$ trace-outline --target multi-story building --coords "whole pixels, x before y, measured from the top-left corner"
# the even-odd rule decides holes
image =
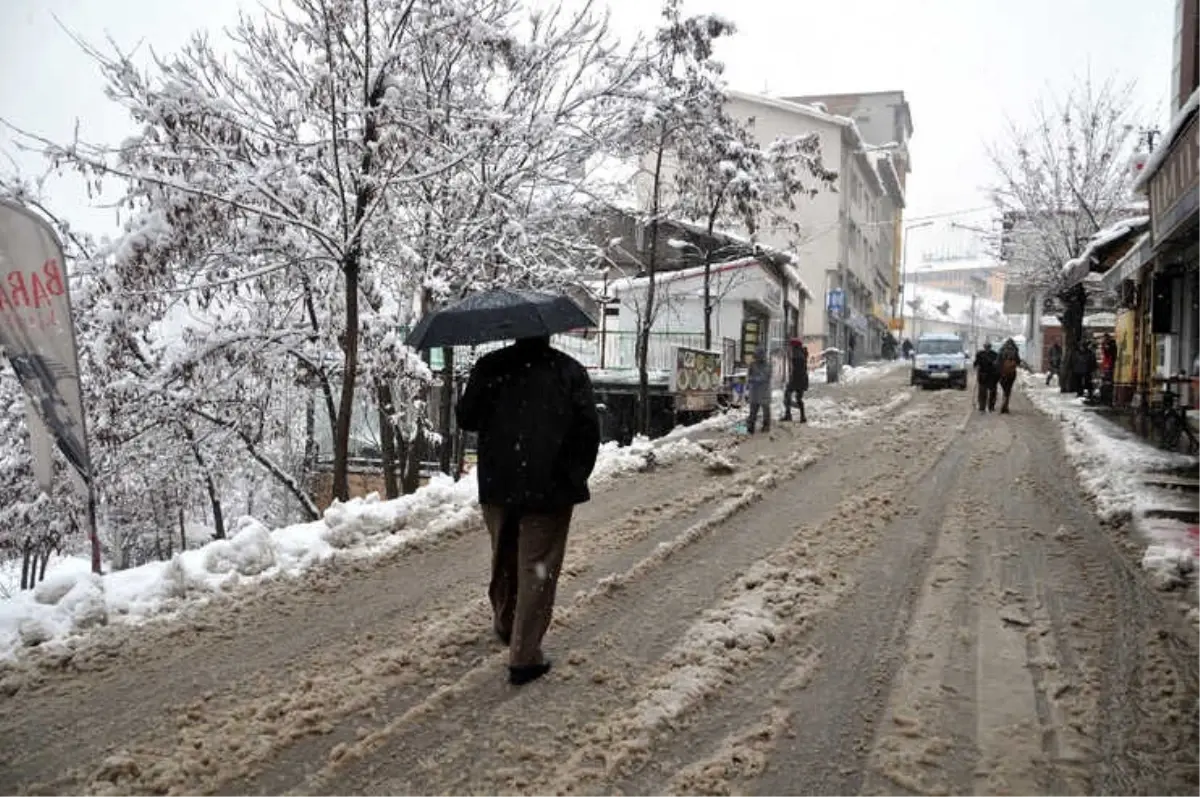
[[[913,133],[911,110],[902,90],[890,91],[812,95],[789,97],[788,101],[815,106],[833,114],[853,119],[868,146],[886,149],[898,182],[901,201],[893,210],[891,272],[892,308],[898,307],[898,293],[902,280],[902,218],[907,177],[911,172],[911,156],[908,145]],[[890,325],[894,330],[900,327],[899,318],[892,318]]]
[[[859,359],[878,353],[891,301],[898,282],[896,220],[904,207],[903,176],[908,170],[901,157],[899,170],[894,165],[902,146],[868,146],[855,121],[806,104],[730,91],[728,108],[734,117],[747,121],[753,119],[753,133],[763,144],[781,135],[798,135],[814,132],[819,136],[824,164],[838,171],[837,191],[824,190],[798,203],[789,220],[801,228],[799,240],[793,240],[793,230],[769,227],[758,232],[762,242],[797,253],[799,270],[804,280],[821,299],[808,305],[804,321],[805,337],[817,345],[855,352]]]

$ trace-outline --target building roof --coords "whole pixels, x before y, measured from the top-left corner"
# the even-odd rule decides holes
[[[961,271],[992,270],[1002,269],[1003,264],[991,258],[962,257],[949,260],[931,261],[926,261],[909,267],[908,272],[913,274],[951,273]]]
[[[892,95],[900,95],[906,126],[910,137],[914,131],[910,107],[902,89],[878,91],[820,94],[791,97],[785,99],[797,102],[804,103],[820,102],[830,100],[848,100],[866,97]]]
[[[881,193],[885,190],[874,165],[868,157],[867,145],[855,121],[848,117],[832,114],[802,103],[738,91],[730,90],[726,94],[731,98],[788,112],[816,121],[841,128],[844,136],[849,139],[856,158],[870,182],[874,184],[875,190]]]

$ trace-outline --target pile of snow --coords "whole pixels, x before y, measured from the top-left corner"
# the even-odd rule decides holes
[[[877,418],[888,416],[912,399],[913,393],[911,389],[905,388],[899,390],[886,401],[879,404],[861,404],[852,398],[844,396],[814,396],[806,397],[805,402],[807,420],[811,426],[819,428],[837,428],[867,423]],[[777,411],[782,412],[782,399],[780,397]]]
[[[805,569],[796,570],[761,559],[736,581],[734,597],[709,610],[686,633],[684,639],[665,656],[664,663],[670,667],[669,672],[651,682],[646,696],[633,708],[634,724],[641,729],[653,729],[680,716],[690,707],[703,700],[708,693],[751,654],[759,653],[775,644],[796,605],[819,590],[820,581],[813,572]]]
[[[627,446],[621,447],[615,440],[602,444],[590,482],[591,487],[595,487],[631,473],[642,472],[659,465],[670,465],[688,459],[702,459],[708,456],[709,452],[692,440],[678,435],[670,435],[654,440],[639,435]],[[701,424],[681,428],[684,433],[694,432]],[[719,420],[725,416],[714,416]]]
[[[332,556],[375,557],[404,546],[422,542],[478,519],[477,483],[472,473],[457,482],[439,473],[415,493],[392,500],[382,500],[375,494],[330,506],[321,520],[271,530],[252,516],[236,519],[228,537],[176,555],[171,560],[98,575],[91,574],[89,560],[71,556],[51,563],[45,580],[35,590],[10,590],[10,596],[0,599],[0,659],[13,657],[21,647],[58,643],[74,633],[109,623],[135,624],[212,598],[233,588],[275,578],[295,576]],[[590,484],[595,487],[617,477],[690,458],[709,460],[715,456],[689,439],[650,441],[640,437],[624,449],[609,442],[601,448]],[[4,568],[5,583],[19,570],[19,564]]]
[[[1152,541],[1143,558],[1143,566],[1154,572],[1186,573],[1194,569],[1196,554],[1194,545],[1177,535],[1160,530],[1160,525],[1145,520],[1145,511],[1162,502],[1154,489],[1144,484],[1144,478],[1150,474],[1185,469],[1197,470],[1198,458],[1162,450],[1086,409],[1080,398],[1060,392],[1058,387],[1046,387],[1044,375],[1023,375],[1026,393],[1037,408],[1060,422],[1065,450],[1077,472],[1080,483],[1095,503],[1098,515],[1105,520],[1132,518],[1139,530]]]
[[[893,371],[902,368],[908,364],[904,359],[891,360],[871,361],[858,366],[842,365],[839,375],[839,384],[856,384],[880,378]],[[822,365],[817,368],[809,371],[810,386],[827,384],[827,369]]]
[[[277,577],[294,576],[339,551],[351,556],[372,556],[431,537],[475,518],[477,511],[476,481],[471,477],[457,482],[441,474],[413,494],[385,502],[375,494],[330,506],[322,520],[271,530],[252,516],[235,520],[228,539],[212,541],[202,547],[177,554],[173,559],[100,575],[91,574],[89,560],[77,557],[66,558],[50,567],[45,580],[32,591],[17,592],[0,603],[0,658],[12,657],[17,649],[59,640],[75,632],[112,622],[135,624],[155,615],[173,611],[239,586]]]
[[[856,384],[880,378],[894,370],[898,370],[908,365],[906,360],[896,360],[878,361],[865,363],[861,366],[843,366],[840,373],[840,380],[846,384]]]

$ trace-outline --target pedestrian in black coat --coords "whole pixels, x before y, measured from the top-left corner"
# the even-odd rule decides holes
[[[999,359],[990,342],[985,342],[982,349],[976,353],[973,364],[976,372],[978,408],[980,412],[989,412],[994,411],[997,397],[997,388],[999,380]]]
[[[493,565],[490,589],[496,635],[510,648],[510,682],[520,685],[544,675],[551,668],[540,647],[550,621],[574,505],[590,500],[588,481],[597,459],[600,434],[594,394],[586,369],[571,357],[550,347],[549,338],[532,338],[485,355],[475,365],[457,409],[459,427],[479,434],[477,474],[481,512],[492,539]]]
[[[790,344],[789,367],[789,380],[785,388],[783,421],[792,421],[792,397],[796,399],[796,405],[799,410],[799,419],[801,423],[806,423],[804,395],[809,386],[808,361],[808,352],[801,339],[791,339]]]

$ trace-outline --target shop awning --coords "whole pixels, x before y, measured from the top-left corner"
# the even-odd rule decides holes
[[[1136,277],[1140,270],[1151,262],[1153,250],[1150,232],[1141,235],[1127,253],[1102,276],[1101,283],[1104,288],[1111,291],[1117,290],[1123,281]]]
[[[1101,271],[1097,267],[1103,265],[1105,259],[1115,253],[1114,251],[1133,236],[1148,230],[1150,226],[1149,216],[1140,216],[1121,220],[1094,234],[1081,254],[1063,264],[1061,288],[1066,289],[1079,283],[1093,271]]]

